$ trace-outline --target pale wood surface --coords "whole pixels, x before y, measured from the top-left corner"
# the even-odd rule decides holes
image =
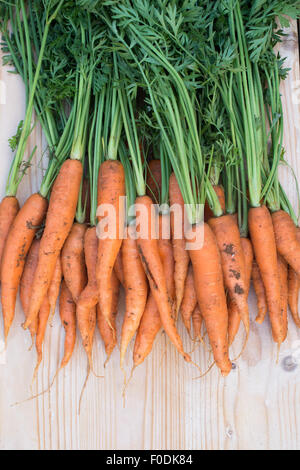
[[[279,365],[276,365],[276,347],[272,344],[268,320],[261,328],[254,323],[256,313],[255,300],[252,291],[250,296],[251,316],[251,335],[246,351],[236,364],[236,369],[224,380],[215,369],[202,380],[193,380],[198,374],[197,370],[183,362],[162,332],[157,341],[152,354],[135,373],[128,388],[124,408],[121,392],[124,379],[119,368],[119,355],[117,349],[105,371],[105,379],[90,377],[82,402],[81,414],[78,416],[78,402],[86,371],[86,358],[79,340],[70,364],[59,376],[51,391],[43,396],[18,406],[10,406],[30,396],[30,386],[35,360],[35,351],[27,352],[30,345],[29,335],[21,329],[23,317],[19,302],[6,353],[0,354],[0,449],[234,449],[300,449],[300,367],[289,373],[282,368],[282,360],[300,349],[300,337],[290,317],[288,339],[281,348]],[[286,158],[293,168],[299,181],[300,173],[300,84],[299,61],[296,23],[292,25],[281,49],[282,56],[287,56],[292,72],[282,88],[285,118],[285,136]],[[9,167],[12,156],[7,143],[8,137],[14,134],[18,123],[24,113],[24,94],[21,80],[0,67],[0,148],[1,160],[0,189],[3,196]],[[34,392],[46,389],[55,372],[62,354],[64,336],[57,312],[53,326],[48,328],[45,342],[44,357]],[[31,192],[38,190],[42,172],[42,134],[37,128],[30,142],[31,149],[35,142],[40,147],[31,169],[21,185],[18,196],[22,203]],[[94,366],[98,374],[103,374],[104,348],[97,332],[94,348]],[[282,181],[293,203],[297,201],[295,185],[291,170],[282,169]],[[194,360],[205,370],[212,360],[202,347],[193,353]],[[234,358],[240,350],[243,337],[242,332],[230,355]],[[189,343],[180,325],[187,348]],[[127,366],[128,372],[131,364],[129,359]]]

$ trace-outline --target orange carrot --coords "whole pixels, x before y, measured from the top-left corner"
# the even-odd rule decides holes
[[[213,188],[216,194],[221,205],[222,210],[224,213],[226,208],[225,199],[225,193],[223,187],[220,185],[214,185]],[[205,203],[204,212],[204,221],[207,222],[210,218],[214,217],[213,211],[210,208],[208,204],[208,202]]]
[[[133,357],[134,367],[136,367],[142,363],[149,354],[151,352],[156,335],[160,331],[162,324],[159,312],[152,292],[150,292],[148,298],[145,309],[140,323],[135,342]],[[159,234],[158,247],[159,253],[163,266],[169,297],[175,308],[175,301],[174,263],[173,248],[170,239],[162,237],[163,219],[164,216],[160,216],[159,221]]]
[[[59,295],[60,287],[62,279],[62,268],[60,255],[57,259],[55,268],[52,280],[51,281],[48,291],[48,297],[50,305],[50,319],[52,319],[54,315],[56,306],[56,303]]]
[[[70,360],[75,346],[76,338],[76,305],[74,301],[71,293],[67,286],[66,282],[63,279],[62,283],[61,292],[59,302],[59,311],[61,322],[63,326],[65,331],[64,354],[63,358],[61,362],[60,369],[66,366]]]
[[[124,286],[124,277],[122,261],[122,254],[121,249],[118,254],[115,262],[114,269],[116,275],[120,283]]]
[[[83,345],[87,354],[90,367],[92,368],[92,350],[94,334],[96,323],[96,307],[98,300],[98,292],[96,278],[97,251],[98,241],[96,231],[96,226],[86,229],[84,241],[84,248],[88,277],[88,284],[81,293],[77,302],[76,316],[77,318],[79,330],[82,338]]]
[[[150,353],[152,349],[154,341],[157,335],[161,328],[162,324],[160,314],[153,294],[150,291],[148,298],[145,309],[139,327],[135,342],[133,356],[133,362],[135,367],[141,364]]]
[[[182,214],[182,232],[180,238],[176,239],[175,220],[175,215],[173,211],[171,211],[171,222],[172,240],[175,265],[175,270],[174,274],[176,294],[176,309],[178,314],[183,297],[185,282],[188,270],[189,262],[190,261],[188,252],[185,248],[185,241],[183,236],[184,230],[184,201],[176,178],[174,173],[172,173],[169,182],[169,195],[171,207],[175,205],[178,209],[178,214]]]
[[[288,273],[288,302],[290,311],[292,315],[294,321],[297,327],[300,328],[300,319],[298,310],[299,292],[300,283],[299,281],[299,277],[296,272],[295,272],[291,266],[289,266]]]
[[[278,251],[283,257],[290,266],[300,275],[300,242],[297,238],[297,234],[296,227],[294,223],[289,214],[282,210],[273,213],[272,218],[276,242],[276,246]]]
[[[241,237],[241,244],[245,266],[245,278],[246,298],[248,298],[250,287],[252,269],[253,261],[253,251],[251,241],[247,238]],[[237,305],[231,297],[228,305],[229,323],[228,330],[228,341],[230,346],[233,342],[235,337],[238,331],[241,319]]]
[[[253,285],[256,295],[257,301],[257,305],[258,313],[256,318],[256,322],[260,324],[262,324],[263,323],[268,310],[265,287],[262,280],[259,268],[255,260],[253,261],[252,272],[252,279]]]
[[[75,214],[82,176],[82,163],[77,160],[73,160],[69,159],[64,162],[54,183],[51,194],[44,232],[41,241],[38,266],[34,278],[32,296],[29,307],[29,313],[26,321],[23,328],[27,328],[36,317],[52,280],[57,260],[66,239],[71,229]]]
[[[159,204],[160,198],[160,194],[162,183],[161,164],[161,160],[151,160],[148,164],[147,173],[147,177],[146,182],[147,190],[146,194],[152,199],[155,204]]]
[[[240,234],[238,226],[233,216],[228,214],[220,217],[212,217],[208,222],[215,235],[221,256],[221,260],[225,285],[228,290],[229,296],[236,304],[239,310],[240,316],[245,328],[247,337],[249,334],[249,313],[247,301],[248,294],[247,289],[245,262],[241,242]]]
[[[1,264],[2,254],[9,231],[16,216],[19,211],[20,207],[19,208],[19,203],[16,197],[12,196],[7,196],[2,199],[0,206],[0,266]]]
[[[125,195],[125,176],[124,169],[121,163],[117,161],[107,160],[100,167],[98,182],[98,207],[103,208],[108,204],[114,211],[109,218],[110,220],[110,225],[114,226],[116,230],[113,236],[108,236],[104,230],[98,234],[99,238],[98,247],[98,256],[96,274],[99,296],[99,305],[103,316],[108,321],[112,308],[112,296],[113,298],[111,279],[112,272],[118,254],[122,245],[124,221],[125,221],[125,207],[123,198]],[[99,223],[100,225],[104,215],[97,212]]]
[[[61,257],[62,267],[64,279],[72,295],[74,302],[76,303],[82,291],[85,287],[87,283],[87,276],[84,253],[84,236],[87,228],[85,224],[74,223],[63,247]]]
[[[197,303],[192,314],[192,321],[193,327],[194,341],[198,339],[201,340],[202,340],[201,330],[203,322],[203,318],[198,304]]]
[[[2,256],[1,273],[2,290],[1,294],[2,310],[4,322],[4,333],[6,341],[14,316],[17,293],[25,262],[26,256],[38,229],[42,223],[46,213],[47,207],[47,200],[38,194],[35,194],[29,197],[15,218],[8,235]],[[29,315],[29,310],[27,320]]]
[[[220,369],[223,376],[228,375],[232,367],[228,354],[228,342],[227,338],[228,328],[228,314],[224,289],[222,268],[220,255],[215,237],[211,229],[207,223],[194,225],[188,235],[189,244],[197,243],[197,240],[201,240],[203,234],[203,244],[200,248],[195,245],[189,252],[193,267],[195,285],[199,307],[204,320],[216,364]]]
[[[248,222],[255,258],[258,265],[265,289],[269,313],[272,329],[273,340],[277,343],[279,347],[285,338],[285,334],[283,320],[281,313],[280,300],[280,287],[277,260],[277,253],[272,218],[266,206],[259,206],[261,207],[250,208],[248,216]]]
[[[137,243],[134,237],[135,233],[135,227],[129,225],[126,230],[126,234],[122,246],[122,261],[124,277],[124,283],[126,299],[126,309],[122,327],[120,351],[120,366],[123,367],[126,351],[130,342],[137,330],[146,305],[148,290],[147,280],[139,254]]]
[[[288,329],[287,320],[288,297],[288,266],[284,258],[278,253],[278,269],[280,285],[280,299],[281,313],[284,331],[285,339],[287,335],[287,327]]]
[[[161,261],[158,248],[158,242],[156,238],[151,236],[151,226],[153,222],[151,219],[152,211],[152,200],[147,196],[141,196],[136,199],[137,211],[137,216],[142,211],[142,218],[147,216],[148,222],[147,226],[148,236],[146,237],[138,236],[137,243],[139,252],[143,266],[149,281],[150,287],[156,302],[160,313],[162,324],[171,341],[186,361],[191,362],[190,356],[184,351],[182,341],[178,333],[175,323],[175,319],[173,315],[172,301],[169,297],[162,261]],[[143,208],[143,211],[138,207]],[[141,235],[139,231],[137,233]]]
[[[117,276],[113,269],[111,280],[112,284],[113,296],[112,309],[109,321],[113,328],[111,328],[106,320],[101,313],[98,303],[97,305],[97,322],[99,331],[104,344],[107,357],[105,363],[107,363],[117,343],[116,334],[116,319],[118,311],[118,307],[119,293],[120,283]]]
[[[186,278],[184,294],[180,310],[183,322],[190,336],[191,326],[191,319],[194,311],[197,305],[197,296],[194,283],[193,269],[191,264],[189,267],[187,278]]]
[[[159,231],[158,248],[164,271],[169,298],[171,302],[173,310],[173,316],[176,317],[176,309],[175,300],[176,294],[174,274],[175,263],[174,259],[173,248],[170,237],[168,233],[163,233],[165,227],[170,225],[170,217],[166,214],[159,216]]]
[[[38,327],[36,337],[36,341],[37,361],[36,366],[34,372],[34,380],[37,375],[38,369],[42,361],[43,353],[43,344],[49,316],[50,314],[50,305],[47,294],[46,295],[41,306],[38,316]]]
[[[25,317],[28,315],[28,311],[34,275],[38,263],[39,247],[40,241],[35,238],[28,252],[25,263],[24,268],[20,282],[20,298]],[[32,344],[34,343],[34,339],[37,331],[38,325],[38,319],[36,319],[29,328],[32,340]]]

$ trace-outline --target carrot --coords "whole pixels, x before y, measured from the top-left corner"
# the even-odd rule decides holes
[[[288,273],[288,301],[289,307],[295,323],[297,327],[300,327],[300,320],[298,310],[298,303],[300,283],[300,279],[296,272],[295,272],[291,266],[289,266]],[[300,241],[300,229],[298,226],[296,229],[296,236],[298,241]]]
[[[185,284],[184,294],[180,310],[183,322],[190,336],[191,324],[191,320],[192,316],[197,304],[197,296],[194,283],[193,269],[191,264],[189,267],[188,273]]]
[[[297,238],[297,234],[296,227],[294,223],[289,214],[282,210],[273,213],[272,218],[275,236],[277,250],[283,257],[290,266],[300,275],[300,242]]]
[[[272,333],[274,341],[280,346],[285,338],[285,334],[283,320],[281,313],[280,300],[280,286],[278,273],[277,254],[272,218],[266,206],[259,206],[261,207],[250,208],[248,215],[248,222],[255,258],[258,265],[265,289],[270,319],[272,327]]]
[[[132,225],[127,227],[125,237],[122,246],[122,262],[123,268],[126,305],[126,309],[122,327],[120,351],[120,366],[123,367],[126,351],[131,340],[137,330],[146,305],[148,290],[147,280],[139,254],[137,243],[134,237],[135,229]]]
[[[155,204],[158,204],[160,200],[160,193],[162,184],[161,161],[159,160],[152,160],[148,163],[146,183],[147,189],[146,194],[152,199]]]
[[[7,238],[2,257],[1,272],[2,291],[1,294],[2,310],[4,322],[4,333],[6,341],[14,316],[17,293],[25,262],[26,256],[38,229],[42,223],[46,213],[47,207],[47,200],[38,194],[32,194],[27,200],[15,218]],[[29,315],[29,309],[28,314],[26,321]]]
[[[287,323],[287,319],[288,297],[288,266],[284,258],[278,253],[278,269],[280,285],[280,300],[281,314],[282,318],[284,335],[285,335],[284,339],[286,339],[288,326]]]
[[[38,263],[39,247],[40,241],[35,238],[28,252],[20,282],[20,298],[25,317],[27,316],[32,287],[33,280],[35,271]],[[38,323],[38,319],[36,319],[29,328],[32,340],[32,344],[34,343],[34,339],[37,331]]]
[[[151,352],[156,335],[160,331],[162,324],[158,308],[153,295],[150,291],[147,301],[145,309],[140,323],[135,342],[133,356],[134,367],[136,367],[142,363],[149,354]],[[158,247],[159,253],[163,266],[169,297],[175,308],[175,301],[174,263],[173,248],[170,239],[162,237],[163,217],[165,216],[159,216],[159,234]],[[173,316],[176,314],[173,311]]]
[[[125,208],[123,198],[125,195],[125,176],[124,169],[121,163],[117,161],[108,160],[100,165],[98,184],[98,207],[107,204],[114,209],[114,213],[110,219],[110,225],[114,226],[116,230],[113,237],[109,237],[103,232],[99,234],[98,251],[98,256],[96,274],[99,296],[99,306],[103,316],[108,322],[112,307],[112,291],[111,276],[114,265],[122,244],[124,222],[125,218]],[[99,225],[104,216],[98,213]]]
[[[288,273],[288,302],[290,311],[292,315],[294,321],[297,327],[300,328],[300,321],[298,309],[299,293],[300,282],[299,281],[299,277],[296,272],[295,272],[291,266],[289,266]]]
[[[248,292],[247,291],[247,287],[245,265],[245,261],[242,248],[240,234],[238,226],[233,216],[228,214],[220,217],[212,217],[208,222],[215,235],[221,256],[221,260],[225,285],[228,291],[230,298],[236,303],[247,334],[245,335],[249,336],[249,313],[247,301]]]
[[[104,344],[107,357],[105,363],[106,365],[110,358],[113,351],[117,343],[116,334],[116,319],[118,311],[118,307],[119,293],[120,283],[117,276],[113,269],[111,278],[113,295],[112,309],[109,321],[113,328],[111,328],[106,320],[101,313],[98,303],[97,306],[97,320],[98,328]]]
[[[201,240],[203,233],[203,244],[201,248],[195,247],[189,250],[189,254],[192,262],[193,268],[195,285],[199,307],[204,320],[216,364],[220,369],[223,376],[228,375],[232,366],[228,354],[228,342],[227,338],[228,328],[228,314],[224,289],[221,259],[216,239],[211,229],[207,223],[199,224],[193,226],[188,236],[189,243],[193,243],[197,240]]]
[[[74,219],[82,175],[82,163],[78,160],[73,160],[69,159],[64,162],[54,183],[51,194],[44,232],[41,241],[38,266],[34,278],[32,296],[29,307],[29,313],[24,325],[24,329],[28,327],[38,314],[39,309],[47,292],[55,270],[56,262],[66,239],[71,229]]]
[[[87,354],[90,368],[92,369],[92,350],[94,334],[96,323],[96,307],[98,300],[98,292],[96,278],[97,251],[98,241],[96,231],[96,227],[91,227],[86,230],[84,240],[84,248],[88,277],[88,284],[81,293],[77,302],[76,315],[79,329],[82,339],[83,345]]]
[[[36,366],[34,372],[33,381],[37,375],[38,369],[42,361],[43,353],[43,345],[45,334],[50,313],[50,305],[47,294],[46,295],[41,306],[40,310],[38,314],[38,325],[36,337],[36,341],[37,361]]]
[[[62,269],[65,282],[72,295],[74,302],[76,303],[80,295],[87,283],[87,276],[84,252],[84,237],[87,228],[85,224],[74,223],[63,247],[61,255]]]
[[[253,252],[252,245],[249,239],[241,236],[241,244],[243,255],[245,267],[245,280],[246,298],[248,298],[250,287],[252,269],[253,261]],[[228,308],[229,319],[228,334],[228,339],[229,345],[231,345],[238,331],[241,319],[237,305],[232,298],[230,298]]]
[[[183,299],[185,282],[188,270],[189,262],[189,255],[185,248],[185,241],[181,233],[181,237],[177,239],[175,231],[175,219],[174,212],[171,210],[171,222],[172,240],[175,265],[175,270],[174,274],[176,294],[176,310],[179,311],[182,300]],[[178,214],[182,214],[182,232],[183,234],[184,222],[184,202],[176,177],[174,173],[172,173],[169,182],[169,188],[170,206],[176,205],[178,208]]]
[[[20,209],[18,201],[16,197],[12,196],[7,196],[2,199],[0,206],[0,265],[1,263],[2,255],[7,237],[10,229],[15,218]]]
[[[162,323],[165,330],[171,341],[187,362],[191,362],[190,356],[184,351],[182,341],[178,333],[175,323],[175,319],[173,313],[172,302],[169,296],[162,262],[160,258],[157,239],[151,236],[151,224],[152,200],[147,196],[139,196],[136,200],[138,214],[140,212],[139,207],[143,207],[142,217],[148,217],[147,224],[148,236],[144,237],[138,236],[137,241],[138,248],[142,263],[148,279],[150,287],[158,307]]]
[[[257,301],[257,305],[258,313],[256,318],[256,322],[260,324],[262,324],[264,320],[268,310],[265,287],[262,280],[259,268],[255,260],[253,261],[252,272],[252,279],[253,285],[256,295]]]
[[[60,258],[58,258],[55,269],[53,278],[52,279],[47,293],[40,308],[38,316],[38,324],[36,338],[37,362],[34,374],[34,378],[35,378],[40,364],[42,360],[42,352],[44,339],[49,317],[53,316],[55,309],[56,303],[59,293],[60,286],[62,277],[61,265]],[[36,319],[31,323],[29,328],[35,323]]]
[[[62,279],[62,268],[60,255],[57,259],[55,268],[52,280],[51,281],[48,291],[48,297],[50,305],[50,322],[54,315],[55,311],[56,303],[59,295],[60,287]]]
[[[202,340],[201,330],[203,322],[203,318],[198,304],[196,304],[192,314],[192,321],[193,327],[194,341],[198,339]]]
[[[173,310],[173,316],[176,317],[175,304],[176,291],[175,287],[174,270],[175,264],[174,259],[173,248],[170,237],[169,238],[168,233],[163,233],[164,227],[170,224],[169,220],[169,215],[159,215],[159,231],[158,248],[164,271],[169,298],[171,302]]]
[[[124,277],[122,261],[122,254],[121,249],[118,254],[115,262],[114,269],[116,275],[120,283],[124,286]]]
[[[140,323],[135,342],[133,356],[134,368],[141,364],[150,353],[152,349],[154,341],[157,335],[161,328],[162,324],[160,314],[153,294],[150,291],[144,312]]]
[[[67,286],[66,282],[63,279],[62,283],[61,292],[59,302],[59,311],[61,322],[63,326],[65,331],[64,354],[63,358],[60,365],[60,370],[66,366],[70,360],[75,346],[76,338],[76,305],[74,301],[71,293]]]
[[[222,211],[225,212],[226,207],[225,200],[225,193],[223,187],[220,185],[213,185],[213,188],[217,196],[221,206]],[[208,202],[205,203],[204,212],[204,221],[206,222],[211,218],[214,216],[213,212],[210,208],[208,204]]]

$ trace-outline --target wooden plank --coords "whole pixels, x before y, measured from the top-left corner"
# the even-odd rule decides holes
[[[6,353],[0,354],[0,449],[232,449],[300,449],[299,367],[288,373],[282,366],[282,360],[298,351],[300,346],[299,333],[290,320],[288,340],[281,348],[279,362],[276,366],[276,347],[272,344],[268,320],[261,328],[254,323],[256,311],[254,294],[250,291],[251,336],[245,352],[228,378],[222,379],[216,369],[200,380],[194,380],[199,374],[197,370],[185,364],[170,344],[164,333],[160,334],[150,357],[135,372],[126,392],[125,406],[122,398],[123,376],[119,368],[119,355],[117,349],[105,371],[105,379],[90,377],[83,397],[81,411],[78,416],[78,402],[86,371],[86,358],[78,339],[72,361],[60,375],[51,390],[38,398],[15,407],[11,405],[30,396],[30,386],[35,360],[35,351],[29,352],[30,338],[21,328],[23,317],[19,302]],[[292,71],[282,88],[285,123],[285,138],[286,158],[300,180],[300,74],[296,23],[294,21],[280,49]],[[16,127],[24,113],[24,94],[21,80],[0,66],[0,140],[1,162],[0,187],[2,196],[12,156],[6,139],[15,133]],[[58,366],[62,354],[63,333],[57,313],[52,327],[47,330],[43,363],[33,389],[35,393],[47,389]],[[41,131],[37,127],[29,145],[30,149],[37,143],[38,151],[18,193],[21,203],[38,187],[41,180],[43,161],[41,157],[43,149]],[[285,168],[281,171],[283,184],[293,204],[297,207],[296,190],[291,170]],[[97,374],[103,374],[104,352],[98,332],[94,347],[94,367]],[[212,360],[208,352],[199,347],[192,355],[204,372]],[[244,338],[242,331],[232,350],[232,357],[237,357]],[[191,347],[181,324],[180,329],[186,348]],[[129,358],[126,365],[128,377],[131,365]],[[123,298],[120,303],[120,312],[124,304]]]

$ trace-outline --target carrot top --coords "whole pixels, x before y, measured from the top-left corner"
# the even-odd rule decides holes
[[[24,121],[20,125],[16,137],[15,135],[13,148],[16,152],[10,171],[7,183],[6,192],[6,196],[15,196],[19,185],[26,170],[26,166],[21,169],[28,139],[32,131],[32,120],[33,112],[39,98],[37,93],[42,65],[44,57],[50,26],[57,16],[63,4],[63,0],[50,0],[45,8],[41,22],[43,27],[41,33],[39,46],[36,50],[36,64],[34,61],[34,55],[32,49],[29,21],[32,21],[32,10],[33,6],[29,4],[29,13],[26,9],[24,0],[17,0],[14,5],[2,5],[0,27],[2,35],[4,39],[4,50],[6,54],[4,57],[4,63],[13,65],[23,78],[25,83],[26,99],[26,112]],[[28,160],[27,167],[35,152],[36,148],[34,148]],[[9,32],[9,22],[13,31]]]

